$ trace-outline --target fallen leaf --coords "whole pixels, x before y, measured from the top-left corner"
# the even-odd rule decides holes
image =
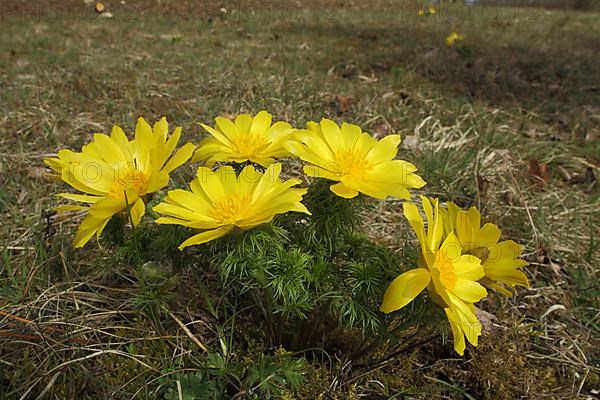
[[[378,139],[379,139],[386,136],[391,133],[391,128],[388,123],[383,122],[381,123],[376,125],[372,128],[371,132],[374,137]]]
[[[484,177],[478,174],[477,174],[476,178],[478,190],[480,201],[483,205],[487,204],[488,196],[489,181]]]
[[[417,153],[419,149],[419,137],[415,135],[410,135],[412,136],[407,136],[403,139],[402,143],[402,147],[411,151],[415,153]]]
[[[528,171],[530,176],[535,182],[545,184],[549,181],[548,168],[547,164],[540,163],[537,159],[531,158],[529,161],[529,167]]]
[[[557,170],[562,179],[566,182],[570,182],[572,178],[569,172],[562,166],[558,166]]]
[[[100,14],[104,12],[106,8],[102,2],[96,2],[95,7],[95,11]]]
[[[488,333],[492,332],[494,329],[494,322],[492,321],[496,320],[496,317],[492,314],[479,308],[475,307],[476,312],[476,316],[482,325],[484,331]]]
[[[508,191],[504,193],[504,200],[506,203],[507,204],[513,206],[515,203],[515,197],[513,192],[509,191]]]
[[[343,114],[349,111],[353,104],[354,100],[352,96],[348,96],[336,95],[333,102],[338,114]]]
[[[550,307],[541,315],[540,319],[542,320],[551,313],[558,310],[566,310],[566,308],[564,305],[560,304],[555,304]]]

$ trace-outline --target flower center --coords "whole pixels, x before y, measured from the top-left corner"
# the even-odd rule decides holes
[[[215,219],[225,224],[233,224],[244,217],[251,199],[251,194],[241,194],[235,193],[226,196],[214,203],[213,210]]]
[[[450,259],[443,249],[437,252],[436,257],[434,268],[437,268],[440,273],[440,280],[444,286],[448,289],[453,289],[456,283],[456,276],[454,267]]]
[[[338,152],[335,156],[336,168],[336,172],[345,175],[351,175],[357,177],[363,175],[370,167],[369,161],[365,159],[364,155],[360,152],[356,150],[345,150]]]
[[[119,174],[119,178],[114,181],[108,193],[108,197],[121,198],[125,198],[125,192],[129,189],[133,189],[137,191],[138,195],[143,195],[147,189],[149,182],[145,175],[140,171],[133,167],[129,167],[124,170],[124,172]]]
[[[249,133],[241,136],[235,144],[236,149],[238,153],[246,155],[253,155],[257,149],[265,145],[267,142],[264,136],[260,135],[253,135]]]

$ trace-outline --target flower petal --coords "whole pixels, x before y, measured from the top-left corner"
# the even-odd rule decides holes
[[[224,236],[234,228],[231,226],[224,226],[213,230],[206,231],[193,236],[188,239],[182,243],[179,247],[180,250],[192,245],[202,244],[207,242]]]
[[[392,281],[386,290],[380,307],[380,311],[387,313],[401,309],[409,303],[420,293],[425,289],[431,280],[431,276],[428,270],[421,268],[416,268],[400,275]]]

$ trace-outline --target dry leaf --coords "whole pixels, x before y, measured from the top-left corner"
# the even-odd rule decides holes
[[[562,179],[566,182],[570,182],[572,178],[569,172],[562,166],[558,166],[557,170]]]
[[[353,104],[353,97],[349,96],[336,95],[334,99],[334,104],[337,110],[338,115],[339,114],[343,114],[349,111],[351,107]]]
[[[479,196],[480,201],[482,205],[483,205],[487,204],[488,196],[489,181],[481,175],[477,174],[476,178]]]
[[[494,329],[493,321],[497,318],[492,314],[479,308],[475,307],[477,319],[479,320],[482,325],[484,332],[491,333]]]
[[[515,203],[515,197],[513,192],[509,191],[508,191],[504,193],[504,200],[508,205],[513,206]]]
[[[537,159],[531,158],[529,161],[529,167],[528,171],[530,176],[535,182],[545,184],[549,181],[548,168],[547,164],[540,163]]]
[[[410,135],[412,136],[406,136],[403,141],[402,143],[402,147],[411,151],[415,153],[417,153],[419,149],[419,137],[415,135]]]
[[[376,125],[372,128],[371,132],[374,137],[378,139],[379,139],[386,136],[391,133],[391,128],[387,123],[383,122],[381,123]]]
[[[100,14],[104,12],[106,8],[102,2],[96,2],[95,7],[95,11]]]

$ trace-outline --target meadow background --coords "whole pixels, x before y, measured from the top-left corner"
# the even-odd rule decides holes
[[[251,330],[245,343],[228,348],[229,322],[211,319],[200,300],[198,281],[210,280],[204,271],[171,270],[158,289],[139,276],[149,273],[90,242],[84,250],[74,250],[70,244],[77,222],[48,212],[59,202],[53,195],[65,187],[46,178],[42,160],[62,148],[79,149],[96,132],[109,132],[114,123],[131,133],[139,115],[154,121],[165,115],[171,124],[183,126],[183,140],[197,142],[205,135],[196,122],[212,123],[212,118],[265,109],[297,126],[325,117],[358,124],[379,138],[393,132],[403,135],[401,157],[415,163],[428,183],[421,193],[477,207],[510,238],[524,244],[531,286],[509,299],[494,294],[482,303],[485,332],[478,347],[459,359],[441,334],[399,350],[397,356],[376,366],[347,363],[335,355],[345,338],[330,338],[325,352],[304,357],[297,371],[305,377],[297,389],[280,391],[275,398],[385,398],[594,399],[600,394],[600,183],[600,12],[594,1],[532,3],[472,5],[441,3],[435,15],[417,16],[420,3],[389,0],[221,2],[139,0],[104,2],[105,10],[99,15],[91,2],[1,1],[0,15],[0,399],[177,398],[194,384],[188,373],[207,363],[203,346],[216,353],[236,348],[227,371],[240,381],[239,398],[252,398],[249,369],[273,351],[253,342]],[[401,201],[387,200],[365,215],[364,228],[375,241],[401,253],[415,241],[401,214]],[[444,41],[452,30],[464,34],[465,40],[450,47]],[[185,183],[194,168],[190,165],[177,171],[174,179]],[[151,301],[161,301],[170,312],[156,313]],[[224,294],[212,287],[211,295],[216,303]]]

